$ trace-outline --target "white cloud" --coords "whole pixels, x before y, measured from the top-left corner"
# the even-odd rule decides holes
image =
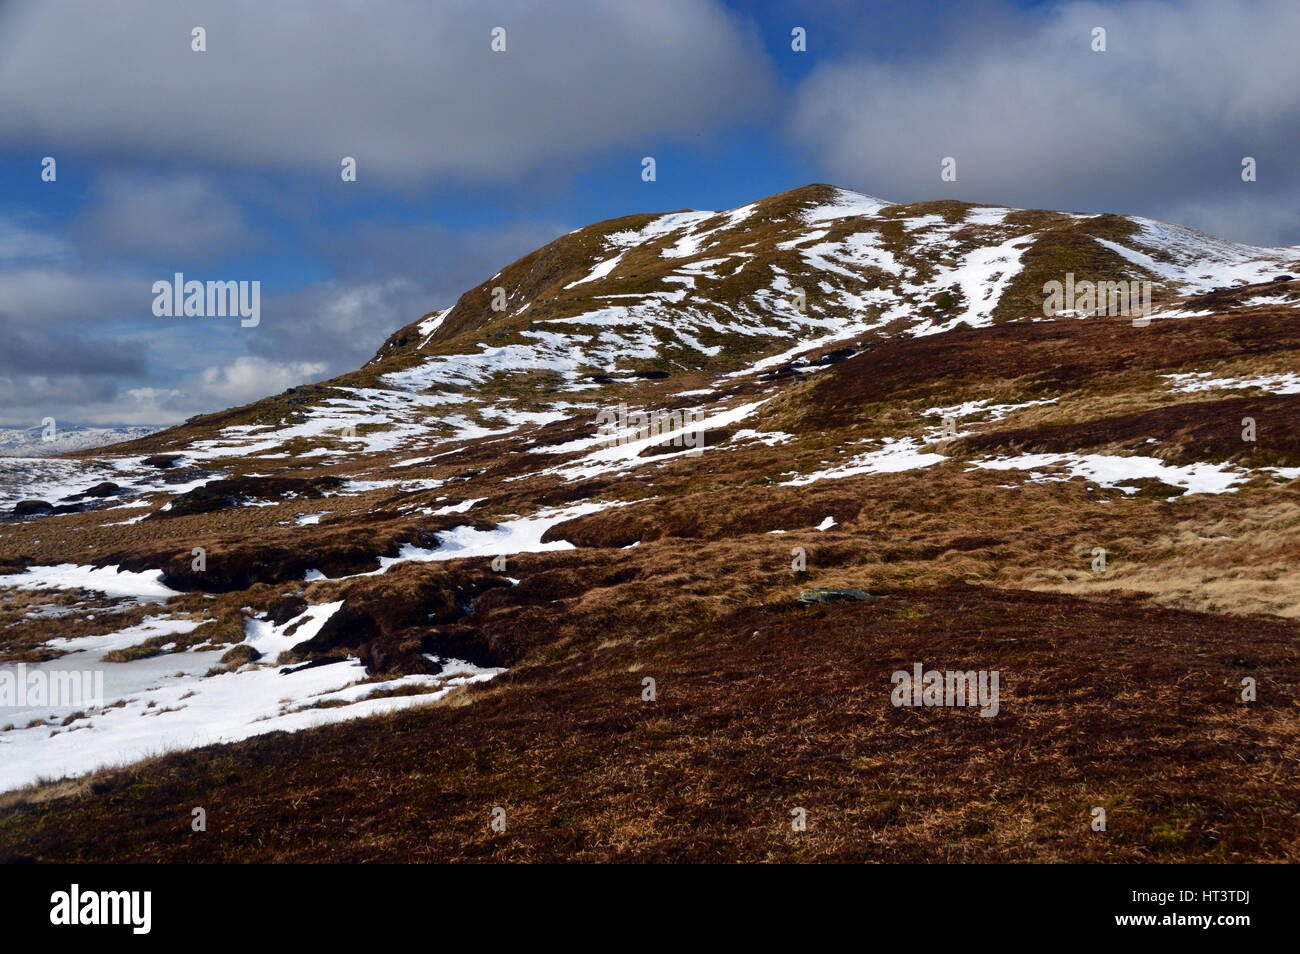
[[[193,415],[249,403],[296,385],[320,379],[326,370],[323,362],[278,362],[246,354],[224,364],[213,365],[186,377],[172,386],[129,386],[107,377],[72,373],[28,373],[15,376],[0,374],[0,423],[10,425],[32,425],[48,415],[68,425],[126,425],[167,426]]]
[[[54,235],[14,219],[0,218],[0,266],[22,264],[54,264],[63,263],[71,259],[72,251],[65,241]]]
[[[341,156],[358,159],[358,179],[514,178],[545,162],[697,132],[714,122],[761,110],[769,85],[766,62],[757,39],[715,0],[657,0],[652,4],[568,0],[499,2],[489,10],[473,0],[445,0],[439,3],[212,0],[179,4],[149,0],[67,4],[36,1],[11,5],[0,38],[0,138],[42,142],[42,148],[76,147],[231,165],[293,167],[338,183]],[[191,28],[206,28],[207,52],[190,50]],[[491,51],[491,30],[506,28],[506,52]]]
[[[196,389],[204,398],[213,397],[228,405],[241,405],[318,378],[325,372],[326,366],[323,362],[288,362],[280,363],[254,356],[241,356],[228,365],[210,367],[202,371],[196,383]]]
[[[1300,6],[1291,0],[1226,5],[1212,0],[1115,4],[1073,3],[998,25],[1002,35],[981,28],[928,60],[844,61],[820,65],[800,87],[790,122],[793,137],[814,150],[837,183],[908,201],[946,197],[1033,207],[1096,208],[1169,217],[1181,205],[1198,200],[1202,208],[1289,193],[1300,183],[1293,152],[1300,135],[1300,57],[1294,56],[1295,37],[1300,34]],[[1229,236],[1260,243],[1300,237],[1296,227],[1256,221],[1252,234]],[[1260,181],[1248,185],[1240,180],[1240,159],[1248,154],[1260,159]],[[958,182],[940,181],[940,161],[948,155],[957,159]],[[1092,52],[1092,29],[1106,28],[1107,52]],[[1202,224],[1218,232],[1217,220]]]

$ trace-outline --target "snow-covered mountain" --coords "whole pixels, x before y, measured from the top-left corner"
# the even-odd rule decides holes
[[[318,725],[426,702],[514,667],[586,652],[611,619],[646,634],[703,626],[743,602],[790,603],[806,583],[943,586],[958,581],[1069,591],[1123,587],[1184,608],[1297,615],[1300,603],[1269,568],[1288,558],[1272,538],[1251,542],[1251,560],[1228,594],[1208,594],[1202,580],[1223,553],[1209,546],[1236,505],[1294,523],[1283,501],[1300,472],[1296,376],[1300,326],[1300,248],[1251,248],[1148,219],[932,202],[904,205],[817,184],[725,211],[635,215],[583,227],[505,267],[455,302],[399,328],[360,370],[113,446],[0,460],[0,590],[6,594],[0,654],[36,665],[110,666],[120,706],[35,721],[4,733],[8,786],[180,747]],[[1045,315],[1045,285],[1066,282],[1151,282],[1154,312],[1148,325],[1071,310]],[[677,414],[700,439],[647,427],[615,440],[601,422],[630,412]],[[1070,570],[1095,546],[1123,549],[1129,563],[1105,578]],[[790,573],[792,546],[813,555],[812,570]],[[1121,535],[1116,513],[1145,527],[1141,540]],[[1242,418],[1255,420],[1261,438],[1244,441]]]
[[[43,435],[46,431],[45,427],[0,426],[0,457],[42,457],[105,446],[141,438],[160,429],[155,427],[120,425],[74,425],[54,426],[50,439],[46,439]]]
[[[917,336],[1005,321],[1043,318],[1044,284],[1072,272],[1079,281],[1153,281],[1163,303],[1223,286],[1259,283],[1300,267],[1300,248],[1258,248],[1226,242],[1183,227],[1132,217],[1015,210],[944,201],[902,205],[828,186],[809,186],[724,212],[684,212],[617,219],[579,230],[526,257],[467,293],[451,309],[431,315],[396,334],[376,360],[404,353],[421,359],[384,382],[413,390],[481,383],[500,374],[550,373],[565,390],[581,390],[591,374],[762,369],[812,347],[851,337]]]
[[[269,460],[451,446],[450,442],[537,427],[599,407],[611,382],[700,375],[699,404],[714,385],[735,377],[767,372],[824,350],[1044,318],[1045,284],[1052,281],[1152,282],[1155,319],[1300,303],[1295,286],[1272,279],[1300,274],[1300,248],[1260,248],[1228,242],[1183,227],[1135,217],[1008,209],[945,201],[899,205],[834,187],[815,184],[727,211],[628,216],[578,229],[506,267],[444,309],[395,331],[366,368],[159,434],[145,444],[202,461],[249,455]]]

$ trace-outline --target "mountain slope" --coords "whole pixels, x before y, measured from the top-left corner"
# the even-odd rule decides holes
[[[645,770],[605,741],[623,737],[663,771],[645,797],[674,790],[672,765],[746,764],[759,780],[785,777],[779,752],[742,742],[757,727],[741,710],[776,711],[787,696],[857,715],[857,727],[804,706],[774,732],[815,724],[819,751],[875,746],[907,716],[902,766],[881,798],[896,803],[922,782],[926,737],[952,729],[943,746],[995,745],[977,713],[900,712],[890,705],[889,672],[915,661],[1001,671],[1018,752],[1030,759],[1015,783],[1042,836],[1042,858],[1140,857],[1155,848],[1179,858],[1278,858],[1297,837],[1264,787],[1227,802],[1215,795],[1234,766],[1227,742],[1199,761],[1187,750],[1204,718],[1252,752],[1259,779],[1278,777],[1300,739],[1292,698],[1300,675],[1300,413],[1300,249],[1252,249],[1151,220],[934,202],[900,206],[826,186],[808,186],[729,211],[628,216],[580,229],[506,267],[454,303],[396,331],[358,371],[112,447],[46,460],[0,461],[2,503],[19,509],[0,528],[0,651],[10,663],[108,669],[118,707],[24,712],[5,733],[5,788],[210,742],[234,743],[220,759],[258,773],[294,760],[282,794],[316,799],[325,783],[306,743],[252,737],[300,730],[361,766],[386,728],[438,755],[428,784],[467,800],[503,785],[547,834],[527,843],[465,841],[478,853],[551,858],[564,850],[555,818],[577,812],[586,852],[684,857],[733,845],[761,855],[773,817],[747,796],[744,814],[709,821],[713,796],[699,788],[665,830],[640,815],[648,801],[616,797],[605,774]],[[1106,769],[1106,743],[1141,679],[1189,673],[1194,701]],[[1043,313],[1045,283],[1152,281],[1153,320]],[[114,824],[102,800],[78,794],[39,823],[28,808],[0,817],[0,836],[35,857],[59,857],[54,819]],[[984,847],[997,857],[1013,850],[1015,820],[996,818],[997,774],[971,769],[972,799],[940,799],[955,824],[992,826]],[[113,790],[165,813],[219,778],[176,783],[195,763],[181,755]],[[1131,834],[1106,845],[1087,841],[1087,805],[1074,797],[1140,805]],[[327,783],[350,809],[372,818],[364,791],[402,771],[411,750]],[[537,769],[537,788],[524,792],[512,760],[483,756],[481,784],[464,776],[464,754],[448,737],[475,751],[512,749]],[[856,858],[854,843],[828,833],[773,851]],[[816,588],[864,590],[882,601],[800,604]],[[1115,787],[1080,795],[1067,749]],[[640,410],[675,430],[614,432],[609,420]],[[1266,813],[1290,841],[1274,842],[1228,818]],[[1166,805],[1163,780],[1144,774],[1153,757],[1166,758],[1182,801]],[[415,851],[395,830],[396,803],[376,857]],[[1266,687],[1253,709],[1239,707],[1238,672]],[[237,858],[250,844],[231,831],[211,857]],[[528,725],[553,710],[573,731],[535,732]],[[871,857],[915,856],[896,832]],[[666,704],[641,703],[643,675],[656,677]],[[167,855],[153,835],[131,841],[138,857]],[[1170,697],[1162,687],[1138,708],[1151,719]],[[562,778],[578,783],[585,812],[558,791]],[[347,849],[326,839],[307,855],[342,858]],[[856,763],[808,776],[829,787]],[[363,726],[327,726],[351,715],[383,716]],[[1124,680],[1108,680],[1099,659],[1116,659]],[[782,659],[769,627],[800,654]],[[1078,808],[1081,831],[1059,830]]]

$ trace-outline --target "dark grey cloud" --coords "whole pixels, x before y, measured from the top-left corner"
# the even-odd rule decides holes
[[[151,424],[178,419],[176,409],[161,412],[151,406],[154,402],[133,394],[139,381],[148,374],[147,347],[143,341],[99,335],[90,322],[82,326],[41,326],[0,313],[0,416],[0,425],[30,425],[49,415],[70,423],[138,423]]]
[[[331,374],[354,369],[370,358],[390,333],[431,311],[450,306],[463,292],[489,278],[504,265],[555,239],[569,228],[556,224],[521,224],[494,230],[452,230],[439,227],[368,223],[346,232],[317,230],[307,242],[332,268],[338,277],[285,295],[268,295],[263,302],[263,321],[249,341],[250,352],[280,362],[322,362]]]
[[[30,243],[21,247],[45,249],[59,264],[29,264],[0,256],[0,339],[6,343],[0,355],[0,421],[11,423],[52,415],[79,423],[168,424],[198,413],[246,403],[295,385],[355,369],[371,357],[389,334],[432,310],[452,304],[462,292],[493,275],[500,267],[563,234],[569,226],[553,223],[516,224],[499,229],[453,230],[435,226],[366,223],[347,230],[313,229],[304,244],[336,277],[282,293],[264,284],[260,326],[167,324],[153,328],[151,316],[141,325],[111,319],[150,316],[151,282],[159,276],[138,268],[129,273],[82,268],[53,236],[39,230],[10,228]],[[166,383],[159,383],[149,368],[165,371]],[[0,220],[0,241],[5,235],[5,220]]]
[[[5,344],[0,350],[0,373],[34,375],[73,375],[121,377],[142,375],[146,370],[143,345],[138,342],[122,342],[72,338],[16,321],[0,312],[0,340]]]
[[[57,266],[21,266],[4,269],[0,260],[0,303],[13,322],[32,327],[40,327],[64,323],[88,323],[128,315],[149,316],[152,297],[150,290],[153,277],[112,272],[85,270],[74,264]]]
[[[836,182],[899,201],[951,197],[1021,206],[1113,210],[1184,220],[1188,224],[1254,244],[1300,242],[1300,222],[1277,211],[1295,207],[1300,194],[1300,169],[1293,154],[1300,135],[1300,59],[1293,50],[1300,31],[1300,4],[1287,0],[1237,4],[1208,0],[1146,1],[1126,4],[1071,3],[1014,21],[997,19],[995,29],[968,13],[972,28],[923,60],[849,58],[823,64],[801,85],[790,121],[791,134],[818,157]],[[1258,182],[1244,183],[1239,176],[1244,155],[1258,160]],[[941,182],[940,161],[948,155],[957,159],[957,182]],[[1093,28],[1106,29],[1106,52],[1091,50]]]
[[[73,374],[11,374],[0,372],[0,426],[33,426],[48,416],[70,423],[94,422],[119,423],[141,423],[133,420],[119,420],[111,415],[121,409],[120,399],[123,393],[120,382],[104,376]]]
[[[197,174],[175,174],[109,173],[98,178],[91,191],[90,204],[71,226],[82,252],[89,258],[155,258],[161,255],[188,262],[209,262],[235,250],[243,254],[257,252],[266,246],[263,237],[247,218],[239,203],[214,179]]]
[[[485,180],[521,177],[540,164],[667,136],[683,136],[760,110],[772,87],[760,45],[740,21],[713,0],[657,0],[653,4],[568,0],[483,4],[467,0],[428,3],[376,0],[362,4],[316,0],[207,0],[178,4],[164,0],[116,0],[112,4],[31,1],[12,4],[0,35],[0,137],[150,157],[239,166],[283,166],[337,179],[342,155],[358,159],[359,178],[428,181],[438,176]],[[193,27],[206,29],[206,53],[190,50]],[[505,28],[506,52],[491,51],[491,30]]]

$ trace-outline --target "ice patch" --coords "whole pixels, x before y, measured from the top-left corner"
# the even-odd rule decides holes
[[[414,675],[364,684],[366,673],[358,659],[284,673],[274,667],[249,668],[208,678],[192,677],[166,680],[162,685],[125,695],[125,706],[90,711],[67,727],[53,729],[47,724],[0,733],[5,758],[0,759],[0,790],[10,790],[42,780],[82,775],[98,769],[132,763],[167,752],[190,749],[216,743],[229,743],[276,731],[299,731],[315,726],[427,704],[466,684],[490,680],[505,670],[480,668],[458,660],[444,660],[444,671],[437,675]],[[373,697],[376,692],[406,689],[413,685],[431,690],[425,694]],[[345,705],[314,706],[341,702]]]
[[[919,442],[912,438],[898,439],[885,439],[881,448],[857,456],[832,468],[799,476],[784,482],[784,485],[802,486],[826,479],[837,479],[866,474],[896,473],[933,466],[947,459],[943,454],[921,453]]]
[[[829,221],[845,217],[861,215],[873,216],[883,209],[896,204],[875,197],[843,189],[836,189],[831,202],[804,210],[802,214],[803,219],[810,224]]]
[[[152,570],[137,572],[121,570],[115,565],[101,568],[66,563],[53,566],[37,566],[28,568],[24,573],[0,576],[0,587],[11,586],[21,589],[88,589],[115,598],[133,598],[147,602],[162,602],[181,593],[162,584],[163,570]]]
[[[1154,479],[1169,485],[1183,487],[1188,494],[1218,494],[1231,491],[1250,476],[1225,465],[1202,462],[1181,466],[1168,464],[1156,458],[1134,456],[1059,454],[1026,454],[1017,456],[974,461],[971,469],[1018,470],[1029,471],[1031,482],[1057,482],[1082,477],[1108,489],[1118,489],[1128,494],[1135,493],[1137,488],[1118,486],[1128,481]],[[1060,475],[1044,473],[1049,469],[1065,471]]]
[[[1246,378],[1210,378],[1210,372],[1190,372],[1186,373],[1161,375],[1171,382],[1170,387],[1172,391],[1184,393],[1196,393],[1219,389],[1224,390],[1259,388],[1276,395],[1300,394],[1300,374],[1292,373],[1283,373]]]

